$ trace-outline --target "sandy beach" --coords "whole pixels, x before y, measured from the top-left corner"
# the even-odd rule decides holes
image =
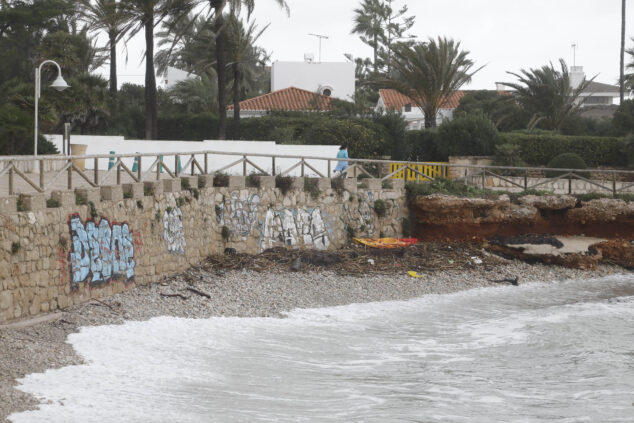
[[[296,308],[315,308],[376,301],[403,300],[427,295],[442,294],[482,287],[507,285],[493,280],[518,277],[519,284],[565,280],[595,278],[628,271],[616,266],[601,265],[595,270],[578,270],[552,266],[532,265],[488,255],[481,264],[466,268],[423,271],[421,279],[408,276],[405,270],[390,274],[370,272],[364,275],[345,276],[330,270],[294,272],[271,269],[261,272],[249,270],[216,270],[200,267],[146,286],[138,286],[122,294],[68,308],[51,316],[50,321],[23,327],[8,326],[0,328],[0,421],[8,421],[5,417],[14,412],[36,408],[38,403],[36,399],[15,389],[16,380],[30,373],[82,363],[82,359],[66,341],[68,335],[83,326],[118,324],[131,320],[145,320],[158,316],[174,316],[188,318],[205,318],[215,316],[259,317],[266,316],[283,318],[283,313]]]

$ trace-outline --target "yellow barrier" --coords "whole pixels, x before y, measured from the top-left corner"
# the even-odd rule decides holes
[[[407,176],[406,181],[430,181],[428,177],[432,178],[447,178],[447,166],[440,166],[443,165],[448,165],[448,162],[429,162],[433,164],[426,165],[418,164],[409,164],[407,169],[402,169],[390,177],[393,179],[404,179],[405,173],[407,171]],[[399,163],[391,163],[389,173],[395,172],[398,169],[406,165]],[[426,175],[427,177],[423,177],[421,174]],[[416,171],[422,173],[420,174],[415,172]]]

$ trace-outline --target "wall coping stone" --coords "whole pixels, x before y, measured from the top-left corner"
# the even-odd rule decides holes
[[[71,207],[75,205],[75,192],[72,190],[53,190],[51,193],[51,199],[56,201],[59,203],[59,207]]]
[[[28,194],[21,194],[21,199],[23,204],[26,211],[35,211],[42,210],[46,209],[46,201],[45,194],[41,193],[30,193]]]
[[[102,186],[100,189],[101,199],[105,201],[119,201],[123,200],[123,191],[122,186],[116,185],[109,186]]]
[[[239,176],[231,175],[228,178],[228,187],[231,188],[244,188],[246,183],[245,180],[247,179],[243,176]]]
[[[213,186],[213,175],[199,175],[198,178],[198,188],[212,188]]]
[[[76,188],[75,191],[76,195],[84,199],[86,203],[92,202],[97,204],[101,200],[100,187],[91,187],[89,188]]]
[[[15,195],[0,197],[0,214],[10,214],[17,213],[17,200],[19,196]]]
[[[179,177],[177,178],[164,179],[162,180],[163,186],[163,192],[165,193],[169,193],[180,192],[181,190],[181,178]]]
[[[260,188],[275,188],[275,177],[273,176],[261,176],[259,177],[260,183]]]

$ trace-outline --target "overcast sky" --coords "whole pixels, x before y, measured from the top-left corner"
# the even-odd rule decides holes
[[[495,89],[495,81],[514,81],[507,71],[516,72],[523,68],[534,68],[562,58],[571,66],[573,59],[572,43],[577,43],[576,64],[583,67],[589,77],[598,74],[597,81],[614,84],[618,83],[619,61],[621,0],[395,0],[395,6],[409,5],[409,13],[417,18],[411,32],[421,40],[429,37],[446,36],[459,40],[478,66],[486,65],[473,79],[467,89]],[[278,8],[273,0],[257,0],[253,17],[260,27],[271,24],[258,43],[272,53],[272,61],[302,61],[305,53],[313,53],[318,58],[318,40],[307,33],[325,34],[330,39],[322,41],[322,61],[345,61],[344,53],[350,53],[357,57],[368,57],[372,55],[371,49],[362,43],[356,35],[351,34],[353,12],[360,0],[287,0],[290,10],[290,16]],[[142,36],[138,36],[128,44],[128,62],[126,66],[122,56],[119,61],[119,81],[143,84],[144,65],[141,59],[144,43]],[[630,38],[634,33],[634,4],[630,4],[627,15],[626,48],[634,46]],[[107,76],[107,67],[101,72]]]

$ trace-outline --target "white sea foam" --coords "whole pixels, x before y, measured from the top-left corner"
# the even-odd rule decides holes
[[[217,318],[194,320],[164,317],[121,325],[83,328],[68,339],[87,364],[29,375],[20,381],[20,389],[33,394],[43,402],[38,410],[10,415],[12,422],[120,422],[363,421],[371,422],[404,421],[500,422],[513,421],[621,421],[630,416],[634,377],[631,362],[634,346],[630,340],[634,330],[634,277],[628,275],[591,281],[571,281],[515,287],[489,288],[410,300],[291,311],[286,318]]]

